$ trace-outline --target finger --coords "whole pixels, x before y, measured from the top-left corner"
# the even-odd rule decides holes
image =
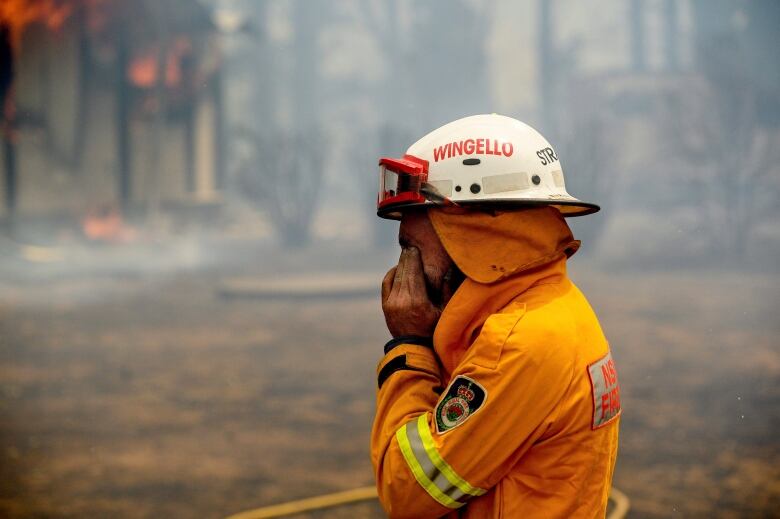
[[[386,301],[391,291],[396,274],[397,267],[393,267],[386,273],[383,279],[381,287],[381,294],[382,302]]]
[[[401,282],[401,288],[411,294],[415,300],[423,297],[427,300],[427,293],[424,276],[422,261],[420,252],[416,247],[411,247],[405,265],[406,271]]]
[[[393,282],[393,286],[396,290],[400,289],[402,281],[404,277],[408,254],[408,248],[403,248],[400,255],[398,264],[395,269],[395,273]]]

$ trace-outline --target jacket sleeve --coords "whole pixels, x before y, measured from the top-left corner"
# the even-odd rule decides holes
[[[563,397],[572,378],[573,363],[566,355],[566,348],[556,348],[556,333],[537,330],[529,335],[521,323],[525,307],[516,311],[491,316],[442,391],[438,364],[432,349],[406,344],[393,349],[380,363],[377,371],[385,378],[378,390],[376,416],[372,433],[372,457],[380,499],[389,517],[437,518],[465,505],[470,499],[482,495],[499,482],[554,421],[557,404]],[[399,369],[387,369],[388,364]]]

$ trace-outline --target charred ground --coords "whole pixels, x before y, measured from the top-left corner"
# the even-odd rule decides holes
[[[153,278],[127,271],[97,276],[88,273],[5,279],[0,304],[0,514],[4,517],[220,517],[249,508],[373,483],[367,445],[374,404],[374,368],[386,335],[377,297],[333,300],[231,300],[218,295],[226,271],[206,269]],[[575,266],[573,277],[589,296],[611,341],[621,380],[624,410],[620,455],[614,484],[632,498],[632,517],[771,517],[780,508],[779,375],[777,300],[779,284],[773,276],[711,273],[635,274],[608,275]],[[315,517],[379,517],[376,505],[360,505]],[[244,274],[270,274],[245,265]]]

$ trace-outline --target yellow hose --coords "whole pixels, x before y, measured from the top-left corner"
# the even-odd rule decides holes
[[[226,519],[262,519],[282,517],[294,514],[333,507],[377,498],[377,491],[375,487],[371,486],[310,498],[279,504],[238,513],[230,516]]]
[[[230,516],[225,519],[265,519],[282,517],[300,513],[328,508],[377,498],[377,492],[375,487],[371,486],[310,498],[279,504],[238,513]],[[606,519],[624,519],[630,507],[630,502],[627,496],[613,487],[610,492],[610,498],[615,504],[615,508]]]
[[[615,507],[606,519],[623,519],[626,515],[630,508],[630,500],[625,494],[612,486],[609,498],[615,503]]]

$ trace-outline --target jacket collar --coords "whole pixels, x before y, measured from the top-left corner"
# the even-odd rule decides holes
[[[449,378],[489,316],[498,312],[531,287],[542,282],[556,282],[566,277],[566,259],[578,250],[579,242],[574,239],[569,228],[556,209],[549,208],[537,208],[517,212],[492,214],[446,210],[430,210],[429,214],[433,225],[447,252],[467,277],[448,303],[441,316],[434,333],[434,347]]]

